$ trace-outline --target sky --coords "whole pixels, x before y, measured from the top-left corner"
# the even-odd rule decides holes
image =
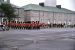
[[[39,2],[44,2],[46,0],[10,0],[11,3],[15,5],[20,6],[20,7],[25,5],[33,3],[31,4],[39,4]]]
[[[75,11],[75,0],[61,0],[63,1],[57,0],[57,4],[60,5],[61,5],[61,7],[69,9],[73,11]]]
[[[21,7],[28,4],[39,4],[41,2],[45,2],[45,0],[10,0],[11,3],[20,7]],[[74,7],[75,3],[75,0],[57,0],[57,5],[61,5],[61,7],[66,8],[72,10],[74,10],[75,12],[75,5]],[[55,0],[51,0],[53,1]],[[49,0],[47,0],[47,1],[48,1]]]

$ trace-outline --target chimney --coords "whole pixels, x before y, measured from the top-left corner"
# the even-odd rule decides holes
[[[57,8],[61,9],[61,5],[56,5]]]
[[[41,6],[44,7],[44,3],[43,2],[38,4]]]

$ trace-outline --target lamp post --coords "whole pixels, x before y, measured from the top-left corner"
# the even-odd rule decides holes
[[[10,3],[10,0],[7,0],[7,3]]]

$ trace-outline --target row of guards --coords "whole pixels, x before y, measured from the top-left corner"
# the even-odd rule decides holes
[[[11,28],[16,29],[40,29],[40,27],[42,27],[46,25],[47,24],[41,23],[38,22],[40,21],[33,22],[35,21],[29,22],[20,22],[13,21],[9,22],[6,22],[3,24]]]

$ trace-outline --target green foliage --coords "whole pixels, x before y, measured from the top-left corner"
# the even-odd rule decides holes
[[[15,18],[17,16],[14,14],[15,10],[12,6],[11,4],[4,3],[0,5],[0,9],[2,10],[9,21],[13,18]]]

